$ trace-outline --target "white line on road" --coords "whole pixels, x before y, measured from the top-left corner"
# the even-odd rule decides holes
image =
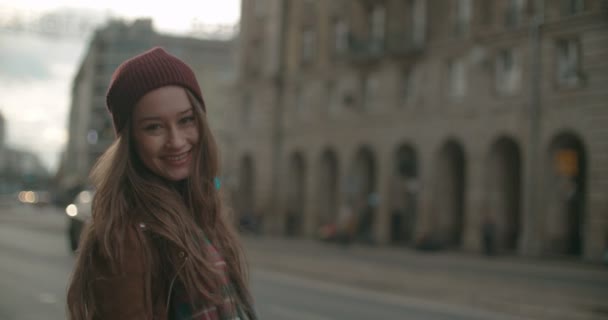
[[[309,312],[301,311],[273,304],[268,306],[270,312],[276,315],[281,317],[282,319],[299,320],[335,320],[332,318],[313,313]]]
[[[38,299],[41,303],[48,304],[53,304],[57,303],[57,299],[56,299],[55,295],[48,293],[41,293],[40,295],[39,293]]]
[[[358,288],[351,286],[303,278],[278,272],[255,269],[251,272],[266,279],[292,285],[317,290],[322,290],[357,299],[372,301],[383,304],[389,304],[404,307],[443,313],[451,315],[457,315],[479,319],[510,320],[518,320],[523,318],[473,308],[466,306],[428,300],[417,298]]]

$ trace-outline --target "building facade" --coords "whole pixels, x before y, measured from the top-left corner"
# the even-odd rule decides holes
[[[235,132],[231,174],[237,177],[234,187],[240,215],[252,211],[262,219],[267,232],[314,237],[321,225],[335,222],[341,207],[349,206],[361,215],[359,230],[363,238],[379,244],[423,245],[430,241],[437,247],[481,251],[483,225],[489,221],[494,225],[498,252],[537,256],[570,255],[598,261],[608,245],[608,92],[604,89],[608,81],[608,8],[599,0],[545,1],[336,0],[332,1],[249,0],[242,2],[238,93],[241,99],[233,111],[240,124]]]
[[[112,75],[116,68],[124,61],[155,46],[160,46],[188,63],[193,69],[199,81],[208,111],[209,123],[213,127],[220,148],[229,150],[228,144],[230,140],[224,127],[227,119],[225,110],[232,100],[229,93],[233,86],[236,70],[234,63],[232,40],[208,40],[159,34],[154,30],[151,19],[141,19],[129,24],[122,21],[112,21],[95,32],[72,84],[72,94],[69,125],[69,140],[60,165],[57,179],[61,190],[71,195],[89,184],[88,173],[99,157],[114,140],[112,121],[106,109],[105,95]]]
[[[49,177],[48,171],[43,165],[40,159],[35,153],[8,146],[6,143],[6,120],[0,112],[0,200],[4,197],[9,198],[13,197],[20,191],[30,189],[47,189]]]

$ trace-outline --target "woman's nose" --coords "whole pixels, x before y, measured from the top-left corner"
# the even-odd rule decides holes
[[[186,141],[184,133],[178,128],[172,128],[169,132],[166,145],[169,148],[178,149],[182,147]]]

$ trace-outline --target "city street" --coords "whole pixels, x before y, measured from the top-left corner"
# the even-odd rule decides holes
[[[248,236],[244,238],[251,264],[251,281],[260,319],[328,320],[335,319],[527,319],[535,317],[522,317],[523,312],[499,306],[491,308],[489,303],[476,305],[469,303],[462,297],[455,298],[451,295],[483,288],[481,283],[465,283],[466,289],[456,290],[452,285],[462,286],[464,277],[481,276],[484,288],[499,282],[500,274],[509,282],[517,283],[527,277],[528,289],[533,290],[539,286],[544,287],[547,296],[552,297],[559,288],[565,288],[591,304],[595,302],[594,297],[606,293],[608,277],[593,279],[606,274],[600,269],[583,268],[581,273],[571,272],[566,278],[562,269],[555,267],[552,273],[538,267],[532,268],[528,265],[511,263],[507,271],[504,262],[489,262],[471,270],[467,267],[471,260],[445,257],[422,256],[413,261],[409,255],[395,256],[390,249],[373,249],[362,247],[341,248],[312,241]],[[0,207],[0,319],[65,319],[65,288],[73,260],[67,249],[65,234],[66,217],[57,209],[24,206],[8,207]],[[450,276],[441,276],[442,268],[428,268],[434,259],[442,259],[441,265],[450,267]],[[579,313],[581,319],[600,319],[606,314]],[[413,278],[424,279],[431,276],[437,280],[423,286]],[[400,265],[400,269],[413,270],[415,276],[394,271]],[[506,297],[517,288],[505,286],[502,295]],[[405,282],[410,285],[410,291],[400,290],[398,284]],[[433,290],[442,284],[445,289],[443,294],[433,294]],[[384,282],[378,273],[385,273],[383,277],[395,277]],[[487,295],[489,301],[497,297],[495,293]],[[537,317],[551,319],[557,317]]]
[[[355,287],[414,299],[420,303],[411,305],[425,305],[427,310],[450,310],[455,320],[460,313],[474,319],[470,310],[487,311],[515,316],[525,319],[608,319],[608,267],[572,260],[528,259],[512,256],[499,256],[491,258],[460,252],[423,253],[407,248],[356,245],[347,247],[310,240],[266,237],[244,237],[251,264],[259,268],[287,273],[315,279],[324,283],[338,283],[348,286],[350,291],[355,291]],[[480,318],[499,319],[496,314]]]

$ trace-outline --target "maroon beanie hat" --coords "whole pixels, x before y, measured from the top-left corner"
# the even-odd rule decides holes
[[[175,85],[186,88],[200,101],[204,109],[205,107],[201,91],[193,71],[185,62],[166,52],[163,48],[155,47],[124,62],[117,68],[112,77],[106,96],[107,107],[112,116],[114,128],[117,136],[130,118],[135,105],[146,93],[164,86]]]

